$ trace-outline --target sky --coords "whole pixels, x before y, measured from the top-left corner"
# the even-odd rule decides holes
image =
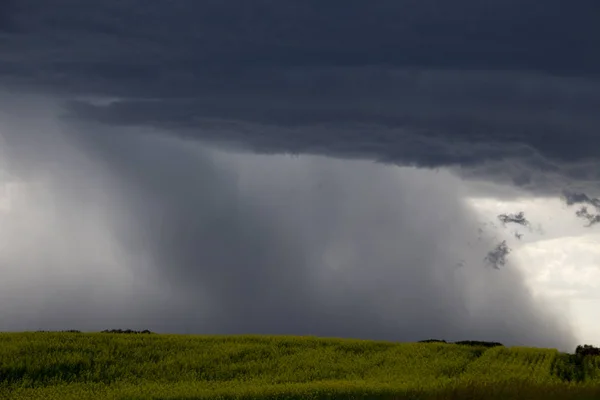
[[[292,334],[409,341],[431,338],[498,341],[510,345],[554,347],[571,351],[579,343],[600,344],[600,327],[596,311],[600,302],[600,200],[600,70],[598,9],[592,0],[567,5],[564,1],[496,0],[347,1],[343,3],[315,1],[126,1],[23,0],[0,2],[0,271],[0,330],[149,329],[157,332],[226,334],[239,333]]]

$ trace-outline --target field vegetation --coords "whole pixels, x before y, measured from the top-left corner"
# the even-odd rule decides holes
[[[592,346],[579,346],[574,354],[561,353],[554,349],[515,347],[508,348],[498,343],[425,341],[420,343],[403,343],[307,337],[265,336],[209,336],[153,334],[148,332],[114,330],[96,333],[50,332],[0,333],[0,399],[31,400],[170,399],[440,399],[600,399],[600,358]]]

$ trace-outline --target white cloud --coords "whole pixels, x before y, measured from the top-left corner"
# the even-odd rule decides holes
[[[543,232],[530,232],[519,227],[525,234],[521,242],[514,240],[510,243],[515,250],[510,255],[523,270],[527,284],[535,296],[544,299],[562,312],[568,313],[580,341],[589,341],[595,336],[595,344],[600,344],[600,321],[597,317],[600,296],[600,231],[593,229],[585,228],[580,220],[573,215],[574,210],[565,206],[559,198],[528,198],[524,197],[512,200],[502,200],[487,198],[470,199],[469,201],[478,211],[482,217],[489,218],[504,212],[524,211],[528,219],[535,225],[540,224]],[[499,228],[499,235],[509,235],[513,228]]]

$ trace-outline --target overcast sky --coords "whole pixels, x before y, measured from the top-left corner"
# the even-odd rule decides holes
[[[1,330],[136,328],[162,332],[307,334],[397,340],[468,339],[569,349],[581,342],[600,344],[600,324],[594,322],[600,291],[599,207],[600,185],[600,45],[599,10],[594,0],[566,1],[494,0],[347,1],[342,3],[318,1],[129,1],[22,0],[0,2],[0,267],[3,272],[0,307]],[[523,211],[529,225],[501,224],[496,215]],[[489,254],[504,242],[508,249],[504,265],[489,265]]]

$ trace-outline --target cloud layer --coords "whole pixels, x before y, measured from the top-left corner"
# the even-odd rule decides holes
[[[567,185],[581,185],[580,189],[597,191],[600,93],[597,12],[592,0],[566,6],[561,1],[547,1],[541,10],[535,1],[447,2],[441,0],[367,3],[351,1],[341,8],[314,1],[276,3],[264,0],[250,5],[240,1],[155,3],[151,6],[134,1],[79,2],[55,0],[52,6],[38,0],[28,0],[3,10],[4,19],[12,21],[13,31],[3,34],[3,62],[0,68],[0,85],[16,90],[62,94],[72,101],[70,115],[116,125],[141,125],[157,127],[201,140],[263,152],[288,152],[371,158],[399,164],[431,167],[450,166],[461,168],[464,176],[483,175],[539,191],[552,192]],[[104,96],[117,102],[90,103],[89,98]]]

